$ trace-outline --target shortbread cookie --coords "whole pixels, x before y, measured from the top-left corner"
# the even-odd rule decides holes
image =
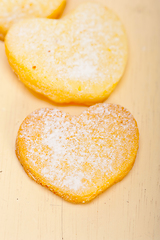
[[[16,153],[18,158],[28,175],[38,183],[48,188],[54,193],[60,196],[66,200],[75,203],[84,203],[91,200],[112,185],[124,178],[126,174],[130,171],[134,163],[138,148],[139,134],[137,124],[130,112],[124,108],[120,106],[112,104],[96,104],[85,111],[79,116],[71,116],[57,109],[52,109],[46,108],[38,110],[29,115],[22,123],[18,132],[16,143]]]
[[[33,17],[40,17],[57,18],[62,12],[65,6],[66,0],[11,0],[0,0],[0,39],[3,40],[8,30],[11,26],[14,23],[22,19]]]
[[[6,51],[10,65],[18,76],[20,80],[30,88],[46,96],[52,100],[60,103],[69,102],[89,104],[100,102],[107,98],[117,84],[123,74],[126,63],[127,55],[127,43],[125,31],[120,20],[112,11],[97,3],[84,3],[74,11],[64,17],[60,20],[44,19],[25,20],[18,23],[12,27],[7,35],[5,43]]]

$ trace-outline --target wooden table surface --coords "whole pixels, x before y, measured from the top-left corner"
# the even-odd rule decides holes
[[[12,71],[9,65],[5,54],[4,43],[0,41],[0,240],[7,240],[106,240],[160,240],[160,105],[160,4],[160,0],[101,0],[101,2],[116,12],[124,23],[128,35],[129,45],[129,55],[128,64],[124,75],[120,82],[114,91],[105,102],[119,104],[127,108],[134,116],[138,123],[140,134],[140,143],[138,153],[134,167],[124,179],[110,188],[90,203],[82,205],[77,205],[66,202],[48,190],[40,186],[30,179],[24,171],[16,157],[15,152],[15,139],[20,124],[27,115],[38,108],[49,106],[56,107],[72,114],[79,114],[88,107],[83,106],[61,105],[57,105],[43,97],[31,91],[20,82]],[[83,0],[68,0],[65,13],[76,7]]]

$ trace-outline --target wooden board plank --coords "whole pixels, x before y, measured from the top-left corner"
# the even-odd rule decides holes
[[[16,157],[14,152],[16,135],[20,124],[27,115],[38,108],[49,106],[53,106],[72,114],[79,114],[88,107],[83,106],[63,105],[57,105],[43,97],[31,91],[20,82],[10,68],[5,54],[4,43],[0,41],[0,160],[0,239],[5,240],[27,240],[29,239],[40,240],[52,239],[57,240],[118,240],[160,240],[160,153],[159,149],[160,145],[160,109],[159,105],[160,99],[160,19],[159,15],[160,9],[160,4],[159,0],[140,0],[142,1],[118,0],[99,0],[118,14],[124,23],[127,32],[129,43],[129,58],[127,67],[124,75],[117,87],[106,102],[117,103],[129,109],[137,120],[140,132],[140,145],[137,158],[134,167],[124,180],[112,187],[88,204],[82,205],[75,205],[62,200],[49,191],[28,178]],[[68,12],[82,2],[82,0],[68,0],[64,14]]]

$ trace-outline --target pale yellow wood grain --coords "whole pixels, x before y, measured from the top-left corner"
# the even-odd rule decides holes
[[[3,240],[62,240],[160,240],[160,105],[160,16],[160,4],[159,0],[137,0],[133,1],[127,0],[100,0],[107,6],[114,10],[119,15],[123,22],[127,32],[129,43],[129,58],[127,67],[124,75],[117,87],[106,102],[116,103],[122,105],[130,110],[137,120],[140,132],[140,144],[137,158],[134,166],[130,173],[123,180],[112,187],[98,197],[93,201],[84,205],[75,205],[64,201],[30,179],[26,174],[15,156],[14,148],[17,131],[22,120],[30,113],[38,108],[49,106],[57,107],[72,114],[79,114],[87,107],[83,106],[70,106],[55,105],[50,101],[32,92],[23,85],[17,78],[9,67],[5,54],[4,47],[4,43],[0,41],[0,239]],[[69,0],[65,12],[65,13],[77,6],[83,0]]]

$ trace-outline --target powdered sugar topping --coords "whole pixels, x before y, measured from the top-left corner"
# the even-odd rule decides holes
[[[64,81],[67,87],[67,81],[81,82],[83,83],[87,81],[95,83],[103,83],[106,81],[113,83],[117,82],[122,74],[126,60],[127,51],[126,36],[120,21],[114,13],[100,5],[95,3],[85,3],[78,7],[73,13],[66,16],[60,20],[38,19],[27,21],[22,24],[17,25],[17,33],[13,32],[16,38],[12,38],[13,47],[17,57],[25,56],[23,60],[28,69],[32,69],[32,65],[36,65],[39,70],[43,65],[43,71],[40,72],[41,76],[41,79],[43,79],[42,75],[47,76],[51,82],[57,78],[62,81]]]
[[[133,144],[136,140],[134,135],[137,130],[136,124],[131,114],[125,110],[121,112],[112,106],[103,104],[104,105],[99,104],[90,108],[78,117],[72,117],[58,110],[44,109],[37,111],[30,115],[30,119],[22,124],[19,138],[23,139],[27,150],[27,160],[30,164],[32,166],[38,167],[38,173],[41,175],[56,188],[60,187],[61,188],[68,189],[78,194],[84,191],[91,186],[96,188],[97,184],[100,185],[114,174],[118,174],[118,169],[123,163],[127,161],[133,149]]]

